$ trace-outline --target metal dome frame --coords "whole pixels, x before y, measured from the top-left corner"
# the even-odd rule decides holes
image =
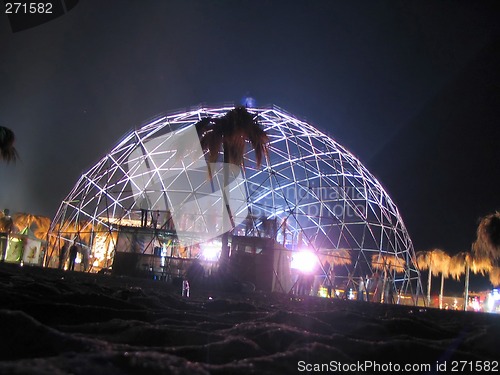
[[[264,108],[249,108],[269,137],[269,156],[260,168],[256,168],[254,153],[248,148],[240,178],[235,178],[230,190],[239,203],[238,210],[248,217],[272,220],[276,223],[274,238],[293,252],[307,246],[318,254],[331,255],[340,249],[348,249],[351,258],[344,275],[350,279],[374,273],[381,269],[393,273],[392,281],[399,292],[417,296],[423,292],[413,245],[398,209],[382,186],[355,156],[333,139],[305,121],[301,120],[275,106]],[[61,204],[53,220],[49,236],[53,240],[45,262],[50,265],[51,255],[61,241],[71,242],[76,238],[90,249],[90,256],[97,269],[110,266],[116,246],[116,233],[121,225],[137,225],[141,211],[141,196],[148,195],[147,210],[165,209],[165,205],[172,206],[172,196],[165,196],[182,185],[193,202],[200,198],[198,187],[190,181],[189,169],[193,170],[193,158],[183,160],[174,174],[184,176],[183,182],[175,188],[171,178],[169,186],[165,181],[165,174],[172,165],[165,162],[174,158],[168,149],[173,144],[169,135],[190,127],[203,118],[222,116],[235,106],[199,107],[162,116],[129,133],[108,153],[82,176]],[[262,236],[265,221],[252,220],[250,228],[243,218],[232,232],[252,236]],[[222,198],[218,197],[210,205],[219,207]],[[195,242],[203,242],[199,237]]]

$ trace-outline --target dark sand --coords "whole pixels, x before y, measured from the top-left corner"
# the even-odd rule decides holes
[[[359,365],[386,366],[432,364],[432,371],[407,371],[403,373],[434,373],[436,362],[450,370],[465,365],[463,373],[474,373],[471,366],[491,364],[494,370],[500,351],[500,316],[494,314],[449,311],[351,301],[333,300],[309,297],[304,299],[278,294],[253,293],[247,294],[193,290],[190,299],[179,296],[181,290],[163,282],[19,266],[0,263],[0,374],[7,374],[185,374],[284,374],[305,373],[319,366],[334,373],[343,366],[350,365],[354,373],[388,373],[380,367],[353,367]]]

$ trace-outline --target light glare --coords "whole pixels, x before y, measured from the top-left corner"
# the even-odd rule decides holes
[[[296,269],[304,273],[311,273],[314,269],[318,261],[317,256],[313,253],[309,251],[299,251],[293,255],[291,265],[291,269]]]

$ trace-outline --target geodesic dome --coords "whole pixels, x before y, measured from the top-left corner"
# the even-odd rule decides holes
[[[307,247],[317,253],[334,257],[336,252],[347,251],[349,259],[345,262],[346,276],[350,278],[372,274],[378,270],[391,273],[399,291],[415,293],[421,288],[412,242],[396,206],[376,178],[348,151],[334,140],[306,122],[298,119],[276,107],[247,110],[255,115],[269,138],[269,155],[261,167],[257,168],[252,149],[245,150],[244,167],[233,172],[229,190],[233,203],[232,214],[236,219],[232,235],[257,236],[270,236],[293,252]],[[105,240],[102,232],[112,238],[121,226],[139,226],[140,218],[145,212],[157,212],[170,215],[176,228],[196,242],[204,242],[206,233],[219,234],[223,230],[222,195],[213,193],[222,190],[221,166],[213,166],[214,175],[212,179],[207,178],[205,159],[202,152],[191,148],[182,136],[192,130],[195,123],[206,117],[220,117],[233,107],[199,108],[160,117],[125,136],[117,145],[94,166],[82,176],[61,205],[52,224],[51,237],[71,241],[77,237],[89,247],[95,267],[107,267],[116,247],[116,241]]]

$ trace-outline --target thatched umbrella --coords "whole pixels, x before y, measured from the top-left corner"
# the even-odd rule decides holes
[[[441,281],[439,299],[439,308],[442,309],[443,307],[444,284],[444,280],[450,276],[449,269],[451,261],[451,256],[445,253],[442,259],[439,267],[441,275]]]
[[[476,258],[473,253],[469,252],[461,252],[452,257],[449,270],[451,276],[458,280],[462,274],[465,274],[464,297],[464,309],[466,310],[468,305],[469,283],[469,276],[471,269],[474,274],[480,273],[483,275],[488,272],[490,272],[493,267],[493,265],[490,258]]]
[[[440,307],[442,307],[442,299],[444,284],[444,277],[449,274],[450,256],[440,249],[435,249],[431,250],[425,251],[420,251],[416,253],[417,265],[420,270],[428,270],[427,297],[427,301],[430,306],[430,299],[431,290],[432,276],[437,276],[442,275],[441,283],[440,298]]]
[[[444,291],[444,279],[450,276],[449,270],[451,258],[446,252],[440,249],[435,249],[428,252],[417,252],[417,263],[420,270],[429,270],[428,282],[427,299],[430,304],[430,296],[431,276],[437,276],[441,275],[441,279],[439,299],[439,308],[442,308],[442,304]]]

